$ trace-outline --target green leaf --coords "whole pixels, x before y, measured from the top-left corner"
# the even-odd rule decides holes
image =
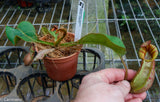
[[[116,52],[119,56],[123,56],[126,52],[126,49],[121,39],[117,38],[117,37],[104,34],[95,33],[91,33],[89,34],[88,34],[83,37],[79,40],[77,42],[80,44],[98,44],[103,45],[110,48]]]
[[[30,22],[24,21],[20,23],[19,23],[17,27],[17,28],[22,34],[23,35],[32,40],[33,39],[37,40],[38,38],[36,34],[36,31],[34,27]]]
[[[56,34],[56,31],[49,31],[49,32],[55,39],[56,42],[58,38],[58,34]]]
[[[11,41],[14,46],[20,39],[21,38],[17,38],[19,37],[15,35],[21,32],[19,32],[19,31],[15,29],[8,26],[6,26],[6,30],[5,28],[6,32],[7,38]]]
[[[27,42],[35,42],[44,44],[51,45],[53,46],[54,44],[49,42],[45,42],[40,40],[38,40],[38,38],[36,34],[35,28],[34,27],[30,22],[24,21],[20,23],[19,23],[17,27],[17,29],[7,26],[6,27],[6,34],[9,40],[15,45],[18,41],[20,39],[21,39]]]
[[[46,27],[42,27],[41,30],[44,35],[50,34],[49,33],[49,32],[47,28]]]
[[[57,40],[58,36],[58,34],[56,34],[56,31],[51,31],[46,28],[47,27],[42,27],[42,29],[41,29],[44,35],[50,34],[51,35],[55,38],[55,42]]]

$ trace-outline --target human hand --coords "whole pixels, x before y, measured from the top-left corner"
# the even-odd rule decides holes
[[[109,68],[110,69],[105,69],[100,71],[89,74],[83,78],[82,82],[77,93],[77,95],[74,101],[75,102],[142,102],[146,97],[146,92],[144,92],[140,94],[133,94],[129,93],[131,88],[129,82],[125,80],[124,81],[125,72],[123,69]],[[131,80],[135,76],[136,72],[132,70],[129,69],[128,72],[128,79],[126,80]]]

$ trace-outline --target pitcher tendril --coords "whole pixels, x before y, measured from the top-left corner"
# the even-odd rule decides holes
[[[122,63],[125,69],[125,75],[124,79],[127,80],[128,78],[128,69],[122,57],[120,57]]]

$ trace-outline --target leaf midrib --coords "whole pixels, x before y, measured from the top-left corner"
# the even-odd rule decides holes
[[[26,34],[19,28],[16,29],[18,30],[26,36],[32,41],[45,44],[49,45],[54,46],[54,44],[49,42],[41,41],[37,39],[36,40]]]

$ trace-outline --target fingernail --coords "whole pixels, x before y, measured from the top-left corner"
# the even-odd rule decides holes
[[[128,81],[124,80],[122,82],[126,87],[130,87],[130,85]]]

